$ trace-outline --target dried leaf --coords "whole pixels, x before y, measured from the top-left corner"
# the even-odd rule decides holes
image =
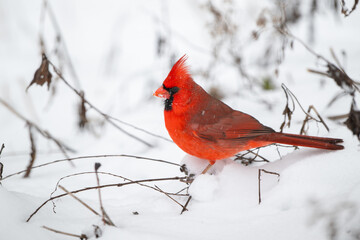
[[[96,162],[94,166],[96,173],[98,170],[101,166],[102,165],[98,162]]]
[[[295,109],[295,106],[294,101],[290,92],[289,94],[289,90],[290,91],[283,83],[282,86],[281,86],[284,91],[286,98],[286,105],[284,109],[282,114],[284,115],[284,120],[280,127],[280,132],[283,132],[283,128],[285,127],[286,124],[289,128],[290,127],[292,115]],[[289,95],[292,102],[292,111],[289,107]],[[287,120],[285,119],[288,119],[288,122],[286,123]]]
[[[29,85],[26,90],[28,90],[29,87],[35,83],[41,86],[45,83],[47,83],[48,89],[49,89],[52,77],[52,75],[49,70],[49,62],[45,54],[42,54],[42,61],[40,66],[36,71],[33,79]]]
[[[353,132],[353,134],[357,136],[360,142],[360,111],[358,110],[356,110],[356,105],[354,101],[351,106],[351,107],[348,119],[344,122],[349,129]]]
[[[267,20],[265,16],[265,15],[263,10],[256,21],[256,25],[259,27],[265,27],[267,23]]]

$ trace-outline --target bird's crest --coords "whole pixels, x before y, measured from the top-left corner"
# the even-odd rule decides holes
[[[191,77],[188,71],[188,66],[186,65],[187,55],[185,54],[174,64],[172,68],[164,82],[164,85],[169,88],[176,86],[178,86],[178,87],[184,84],[187,79],[191,78]]]

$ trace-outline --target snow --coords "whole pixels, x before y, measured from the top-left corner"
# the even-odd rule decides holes
[[[60,178],[77,173],[92,172],[62,179],[59,184],[70,191],[97,185],[93,164],[101,162],[100,171],[122,176],[134,180],[183,176],[179,166],[127,157],[89,158],[74,160],[75,168],[65,161],[34,169],[28,179],[24,179],[22,174],[3,179],[0,188],[0,239],[69,239],[73,238],[46,230],[42,226],[78,235],[85,234],[91,239],[95,239],[94,226],[101,228],[101,239],[329,239],[357,239],[360,235],[360,174],[359,141],[342,123],[329,120],[328,116],[344,114],[350,111],[351,97],[342,97],[330,107],[326,106],[340,90],[333,80],[309,73],[307,68],[325,70],[325,66],[296,41],[286,52],[284,62],[278,67],[278,77],[274,75],[275,65],[267,67],[261,65],[262,53],[269,42],[276,41],[268,30],[256,43],[249,40],[257,18],[263,8],[275,9],[274,1],[239,1],[232,7],[220,1],[212,2],[223,11],[232,11],[229,21],[237,21],[239,32],[232,41],[240,41],[237,51],[243,52],[244,66],[252,76],[273,78],[276,88],[268,92],[256,87],[251,89],[235,67],[229,63],[229,55],[224,49],[220,49],[221,60],[211,69],[213,41],[208,29],[213,19],[206,9],[207,1],[75,1],[49,1],[59,25],[86,98],[104,113],[163,137],[169,138],[163,122],[163,102],[152,96],[168,73],[172,62],[186,53],[195,80],[207,90],[214,86],[226,97],[222,100],[234,108],[252,115],[264,124],[278,131],[283,119],[282,112],[286,103],[280,84],[284,83],[296,96],[305,109],[313,104],[329,126],[330,133],[320,124],[311,121],[308,130],[309,135],[343,138],[345,150],[335,151],[302,148],[298,149],[272,146],[260,150],[260,154],[270,160],[269,164],[255,163],[247,166],[231,159],[219,161],[204,175],[200,174],[209,162],[187,155],[174,144],[119,123],[127,131],[152,144],[152,149],[129,137],[103,121],[102,117],[93,110],[88,111],[92,131],[81,131],[77,126],[78,97],[59,80],[53,82],[56,87],[55,95],[45,87],[33,86],[25,91],[41,61],[38,39],[39,31],[44,28],[48,57],[57,65],[61,64],[52,50],[56,45],[54,29],[46,14],[44,26],[40,25],[42,1],[4,0],[0,6],[0,98],[5,100],[20,113],[75,150],[70,157],[111,154],[126,154],[159,159],[182,165],[195,177],[189,189],[192,199],[184,213],[180,214],[182,208],[163,193],[135,184],[101,189],[104,208],[117,227],[105,226],[101,219],[70,196],[60,198],[46,204],[26,223],[26,219],[48,198],[63,193],[59,188],[52,194]],[[318,53],[332,61],[329,47],[333,48],[350,77],[358,81],[360,48],[358,43],[360,14],[357,9],[347,18],[322,6],[316,17],[315,43],[309,45]],[[25,169],[29,161],[30,144],[27,127],[24,122],[0,104],[0,144],[5,144],[0,160],[4,165],[3,177]],[[47,140],[33,130],[37,149],[36,165],[64,158],[54,143]],[[167,192],[174,193],[186,187],[185,183],[176,180],[145,183]],[[100,213],[98,192],[94,190],[74,194]],[[290,127],[283,131],[298,134],[305,116],[297,104]],[[306,42],[308,38],[308,22],[305,17],[299,24],[290,26],[291,32]],[[125,183],[122,179],[100,173],[100,184]],[[158,35],[167,36],[162,56],[156,55]],[[261,171],[261,204],[258,203],[258,169],[279,173],[281,177]],[[71,85],[77,86],[67,64],[64,64],[64,75]],[[174,196],[175,201],[185,205],[187,196]],[[201,72],[211,70],[209,82]],[[304,1],[301,11],[305,13],[308,0]],[[341,51],[346,51],[346,58],[342,58]],[[227,40],[226,46],[235,43]],[[359,103],[358,93],[355,100]]]

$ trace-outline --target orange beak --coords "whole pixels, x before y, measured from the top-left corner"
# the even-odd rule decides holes
[[[170,97],[170,95],[168,91],[163,88],[163,86],[162,86],[158,88],[153,95],[154,96],[162,98],[169,99]]]

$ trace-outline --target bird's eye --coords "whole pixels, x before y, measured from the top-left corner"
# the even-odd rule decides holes
[[[163,83],[163,88],[167,91],[168,91],[170,95],[172,95],[178,92],[179,90],[179,88],[177,87],[172,87],[170,88],[166,87]]]
[[[179,89],[178,87],[174,87],[170,88],[170,91],[169,91],[171,95],[176,93],[180,90]]]

